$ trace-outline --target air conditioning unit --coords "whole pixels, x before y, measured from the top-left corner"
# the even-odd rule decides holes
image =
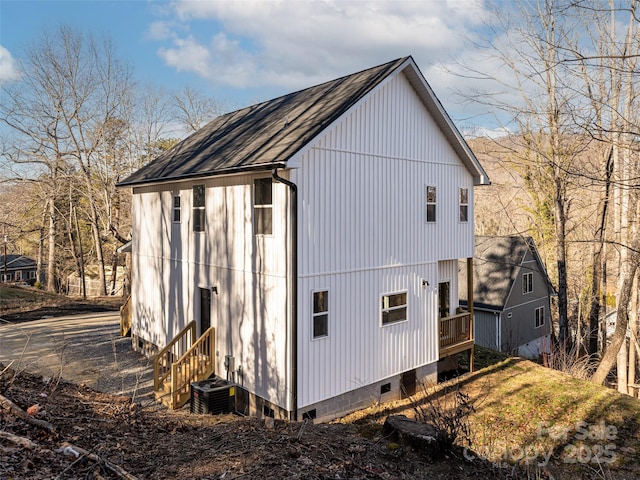
[[[191,383],[191,399],[190,412],[197,414],[212,414],[229,413],[235,411],[235,385],[223,379],[217,378],[212,378],[205,380]]]

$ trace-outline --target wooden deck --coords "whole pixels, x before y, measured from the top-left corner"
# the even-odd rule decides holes
[[[472,313],[468,312],[464,312],[456,315],[440,319],[440,327],[439,331],[440,337],[440,342],[439,357],[442,358],[472,349],[474,344]]]

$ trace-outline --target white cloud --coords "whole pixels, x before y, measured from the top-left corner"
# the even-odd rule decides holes
[[[167,24],[153,26],[159,36],[172,42],[159,49],[159,53],[168,65],[182,71],[191,71],[220,85],[238,88],[270,86],[301,88],[364,68],[410,54],[420,63],[434,63],[456,53],[464,47],[465,37],[473,34],[473,29],[486,15],[482,0],[466,2],[462,9],[458,0],[349,2],[328,0],[321,2],[264,1],[210,2],[178,0],[172,4],[174,11],[173,19],[190,27],[187,36],[175,28],[170,36],[166,30]],[[211,25],[214,31],[203,29],[204,24]]]
[[[4,47],[0,44],[0,85],[7,82],[18,80],[20,77],[20,73],[16,62],[9,51]]]

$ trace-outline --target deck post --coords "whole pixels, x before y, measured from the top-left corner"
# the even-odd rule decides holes
[[[474,307],[473,309],[474,302],[474,298],[473,294],[474,290],[474,283],[473,276],[474,278],[473,265],[473,257],[467,259],[467,303],[468,309],[470,316],[470,338],[474,341]],[[469,364],[470,372],[474,372],[474,348],[473,345],[469,353]]]

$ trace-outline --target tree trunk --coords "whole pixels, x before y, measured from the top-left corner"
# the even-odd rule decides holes
[[[631,296],[635,274],[638,268],[638,263],[640,256],[635,252],[630,256],[632,261],[627,263],[625,268],[626,272],[621,272],[621,279],[622,286],[619,290],[619,297],[616,326],[609,345],[596,371],[590,380],[599,384],[603,384],[613,365],[624,341],[626,340],[626,334],[628,325],[629,303]]]
[[[603,254],[609,201],[611,178],[613,166],[612,148],[608,149],[605,171],[605,191],[600,203],[598,210],[598,228],[594,236],[593,258],[592,265],[592,280],[590,288],[590,296],[591,302],[589,314],[589,334],[588,353],[591,355],[598,353],[598,343],[600,316],[603,306],[606,314],[606,289],[603,287],[606,285],[605,258]],[[604,296],[604,304],[599,300]]]
[[[48,203],[48,218],[49,222],[48,235],[48,256],[47,273],[46,290],[50,292],[56,292],[55,263],[56,241],[56,226],[57,216],[54,198],[49,198]]]

